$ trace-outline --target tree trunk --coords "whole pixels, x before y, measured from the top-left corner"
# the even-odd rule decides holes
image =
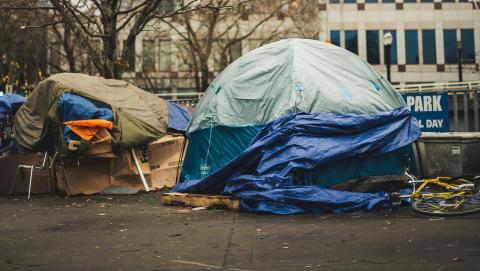
[[[69,71],[72,72],[77,72],[76,66],[75,63],[74,46],[70,28],[66,25],[64,25],[64,34],[63,45],[66,55],[67,60],[69,67]]]
[[[204,63],[206,64],[202,64],[201,71],[201,92],[205,92],[207,89],[209,85],[209,70],[208,63]]]

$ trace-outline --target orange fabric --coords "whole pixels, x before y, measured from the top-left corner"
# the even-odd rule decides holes
[[[64,122],[65,125],[72,130],[72,131],[83,139],[90,140],[96,135],[100,128],[105,128],[109,130],[113,129],[113,123],[110,121],[99,119],[93,119],[91,120],[82,120],[70,121]]]

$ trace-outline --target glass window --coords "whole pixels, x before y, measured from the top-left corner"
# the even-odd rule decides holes
[[[426,3],[431,3],[434,1],[432,0],[422,0],[419,2]]]
[[[232,44],[229,49],[230,57],[232,62],[236,60],[237,59],[242,56],[242,40],[239,40]]]
[[[330,31],[330,42],[335,45],[340,46],[340,31],[336,31],[336,30],[334,31]]]
[[[405,30],[405,40],[406,60],[406,64],[419,64],[419,60],[418,39],[418,31],[416,30]]]
[[[184,40],[177,40],[176,42],[175,40],[176,54],[176,60],[178,71],[182,71],[182,72],[186,71],[190,71],[191,57],[190,50],[191,50],[188,42]]]
[[[169,40],[159,40],[159,57],[158,61],[159,65],[159,71],[171,71],[171,41]]]
[[[378,3],[378,0],[365,0],[366,3]]]
[[[461,43],[463,50],[463,55],[462,59],[464,63],[475,63],[475,53],[474,34],[474,30],[472,29],[461,29]]]
[[[403,0],[404,3],[415,3],[418,1],[416,0]]]
[[[329,0],[329,3],[340,3],[340,1],[338,0]]]
[[[442,0],[442,2],[455,2],[455,0]]]
[[[377,30],[367,30],[366,32],[367,46],[367,59],[368,63],[373,64],[380,64],[380,58],[379,37],[379,31]]]
[[[382,3],[395,3],[395,0],[382,0]]]
[[[436,64],[436,45],[435,34],[435,30],[422,30],[422,34],[423,60],[423,64]]]
[[[165,13],[173,13],[175,9],[175,5],[174,0],[165,0],[161,2],[159,7],[162,12]]]
[[[227,60],[225,59],[226,55],[223,54],[223,46],[225,43],[225,41],[223,40],[216,40],[212,45],[212,54],[214,66],[214,70],[217,71],[219,71],[224,68],[223,66],[225,65]]]
[[[358,35],[356,30],[346,30],[345,33],[345,49],[346,49],[356,54],[358,54]]]
[[[384,34],[388,32],[390,32],[392,35],[392,42],[390,50],[391,56],[391,64],[397,64],[397,43],[396,30],[384,30],[383,32]],[[384,58],[387,52],[385,50],[384,53]],[[383,36],[382,37],[383,39]]]
[[[356,0],[344,0],[344,3],[356,3]]]
[[[135,41],[132,45],[132,52],[134,52],[130,55],[128,60],[127,61],[128,67],[125,68],[126,71],[135,71]],[[123,43],[122,50],[125,46],[126,40],[124,40]]]
[[[443,31],[444,39],[444,52],[445,64],[452,64],[457,63],[457,53],[456,44],[457,40],[456,35],[456,30],[454,29],[446,29]]]
[[[146,72],[150,72],[155,71],[155,41],[153,40],[143,40],[142,62],[142,71]]]

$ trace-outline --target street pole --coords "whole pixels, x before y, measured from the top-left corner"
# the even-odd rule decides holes
[[[462,66],[462,53],[463,49],[460,41],[457,41],[457,56],[458,70],[458,74],[459,82],[461,82],[463,81]]]
[[[388,82],[391,82],[391,45],[393,41],[393,37],[391,33],[390,32],[386,32],[385,34],[384,32],[383,39],[384,48],[385,54],[384,52],[386,66],[387,68],[387,78]]]
[[[388,82],[391,82],[391,45],[389,44],[387,45],[385,45],[386,55],[386,60],[385,58],[386,63],[387,73],[387,78]]]

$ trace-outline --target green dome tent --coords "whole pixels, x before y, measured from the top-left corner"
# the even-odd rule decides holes
[[[205,177],[226,164],[242,152],[263,127],[287,113],[300,112],[313,113],[317,112],[343,114],[366,115],[390,111],[406,106],[399,93],[377,72],[367,63],[354,54],[342,48],[319,41],[302,39],[286,39],[260,47],[246,54],[227,67],[211,84],[197,106],[187,133],[189,143],[182,169],[181,178],[186,181]],[[325,187],[359,177],[398,174],[403,172],[403,155],[411,151],[408,145],[378,156],[355,158],[335,162],[328,165],[316,168],[311,173],[311,183]]]

